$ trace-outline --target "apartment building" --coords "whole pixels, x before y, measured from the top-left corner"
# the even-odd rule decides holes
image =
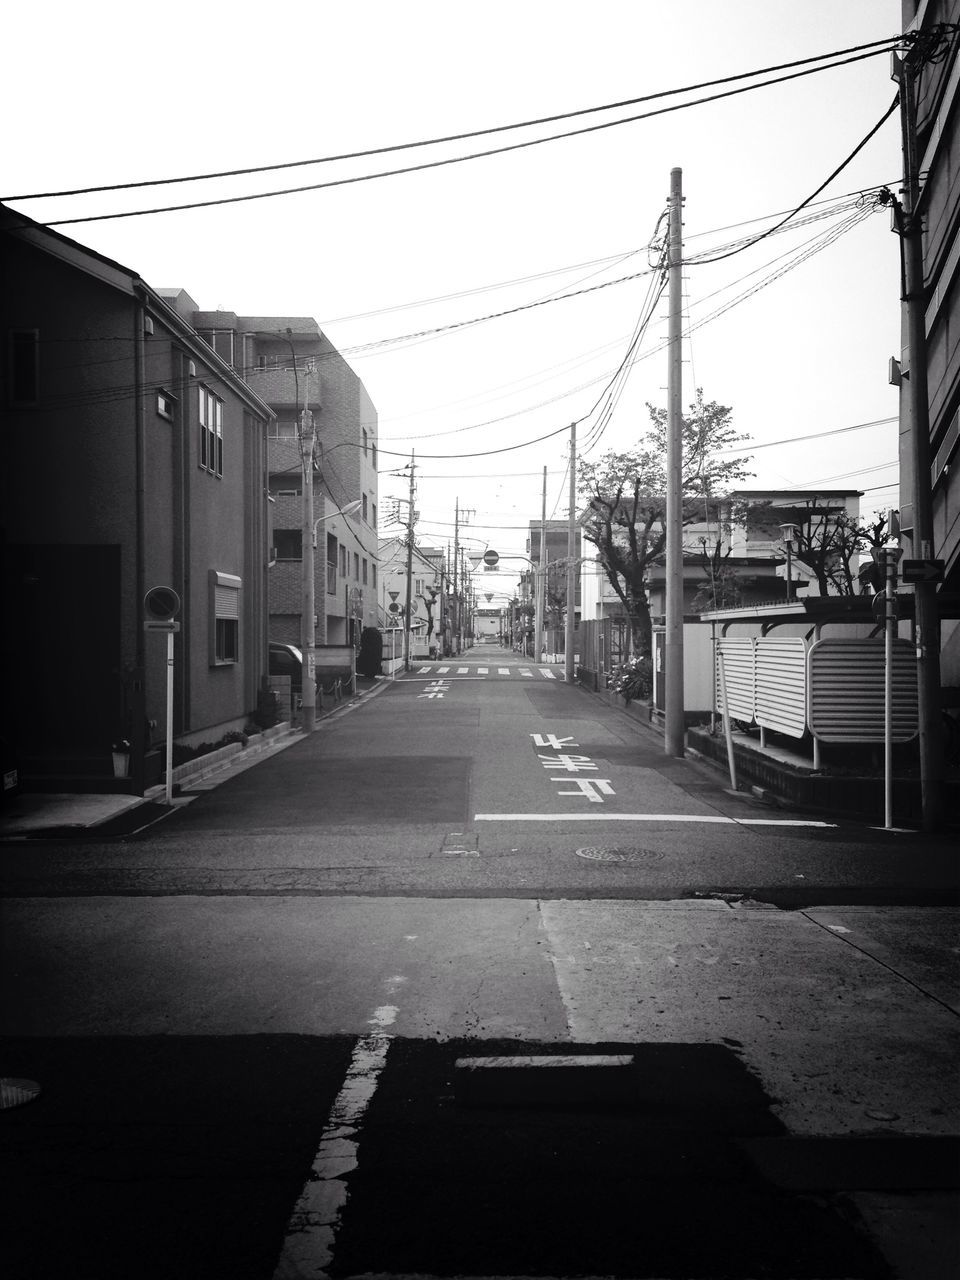
[[[900,404],[901,520],[905,541],[905,556],[944,561],[944,579],[937,591],[941,632],[941,679],[944,686],[960,687],[960,626],[955,602],[960,591],[960,472],[957,455],[960,438],[960,345],[956,342],[960,316],[960,173],[955,160],[960,118],[960,48],[955,34],[942,53],[923,63],[916,103],[916,157],[920,178],[918,212],[922,227],[924,330],[932,517],[932,547],[921,546],[913,535],[914,481],[913,423],[909,379],[911,365],[908,302],[903,303],[903,346],[900,355]],[[929,35],[938,23],[960,23],[960,0],[902,0],[903,29]]]
[[[26,782],[68,789],[142,789],[160,777],[160,747],[166,735],[166,636],[144,631],[144,596],[152,587],[172,587],[181,601],[174,641],[173,735],[182,741],[217,740],[228,730],[243,727],[256,705],[267,666],[266,590],[269,547],[266,491],[267,437],[274,415],[249,384],[138,273],[0,205],[0,330],[6,353],[0,371],[4,421],[2,437],[2,524],[5,600],[10,621],[3,634],[4,728]],[[132,743],[132,779],[123,785],[112,782],[111,747],[121,739]]]
[[[317,436],[312,481],[314,495],[316,644],[358,644],[363,626],[377,626],[379,575],[377,534],[378,512],[378,430],[376,410],[361,381],[312,318],[292,316],[242,316],[229,311],[202,311],[183,290],[164,290],[171,302],[215,351],[236,370],[275,414],[268,429],[267,454],[273,552],[269,576],[269,626],[271,639],[301,643],[303,491],[304,473],[299,426],[303,409],[311,411]],[[345,516],[339,512],[356,504],[356,510]]]

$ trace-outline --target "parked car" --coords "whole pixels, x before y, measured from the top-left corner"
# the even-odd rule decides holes
[[[296,645],[270,640],[269,645],[269,675],[274,676],[289,676],[291,681],[291,690],[298,692],[302,689],[302,652]]]

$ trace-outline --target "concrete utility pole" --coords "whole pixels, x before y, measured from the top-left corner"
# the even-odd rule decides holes
[[[567,540],[565,649],[565,680],[569,685],[573,683],[575,672],[574,638],[575,626],[576,560],[576,423],[572,423],[570,428],[569,487],[568,533]]]
[[[667,450],[666,535],[665,673],[665,754],[679,757],[684,755],[684,724],[682,492],[682,169],[674,167],[671,171],[669,211],[668,264],[669,276]]]
[[[315,425],[312,411],[304,408],[300,417],[300,436],[302,467],[302,591],[301,624],[302,681],[301,696],[303,731],[313,733],[316,723],[315,650],[315,590],[314,567],[314,509],[313,464],[315,445]]]
[[[934,558],[931,467],[922,221],[920,213],[920,159],[917,153],[917,82],[923,63],[916,49],[902,59],[894,55],[894,77],[899,84],[904,171],[902,212],[899,224],[903,256],[909,363],[907,378],[910,426],[909,439],[913,487],[913,556],[924,561]],[[913,583],[914,595],[918,692],[919,747],[923,829],[935,830],[942,822],[944,768],[940,705],[940,634],[935,584],[928,582]]]
[[[534,641],[532,658],[538,662],[540,658],[540,649],[545,621],[546,565],[545,535],[547,490],[547,467],[544,465],[542,487],[542,510],[540,528],[540,541],[538,565],[534,572],[533,584],[535,596]]]
[[[460,651],[460,607],[458,593],[459,529],[459,499],[455,498],[455,527],[453,573],[453,606],[454,610],[452,646],[454,655],[458,655]]]
[[[415,493],[415,472],[414,451],[411,452],[408,510],[407,541],[406,587],[404,620],[404,670],[408,672],[410,668],[410,651],[413,551],[414,547],[415,513],[414,505]]]

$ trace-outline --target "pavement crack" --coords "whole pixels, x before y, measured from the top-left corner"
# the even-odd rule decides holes
[[[836,932],[817,920],[806,911],[800,910],[800,914],[830,937],[852,948],[872,961],[931,1001],[944,1009],[956,1018],[960,1018],[960,1010],[922,986],[893,966],[852,940],[847,936]]]

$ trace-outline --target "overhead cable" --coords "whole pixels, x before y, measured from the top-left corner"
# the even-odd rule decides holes
[[[59,227],[81,223],[98,222],[248,202],[288,195],[349,185],[438,168],[524,149],[555,141],[596,132],[717,101],[864,60],[894,47],[886,40],[884,48],[781,76],[768,80],[731,89],[689,102],[675,104],[639,114],[525,141],[404,167],[287,188],[175,205],[50,220],[40,225],[47,227]]]

